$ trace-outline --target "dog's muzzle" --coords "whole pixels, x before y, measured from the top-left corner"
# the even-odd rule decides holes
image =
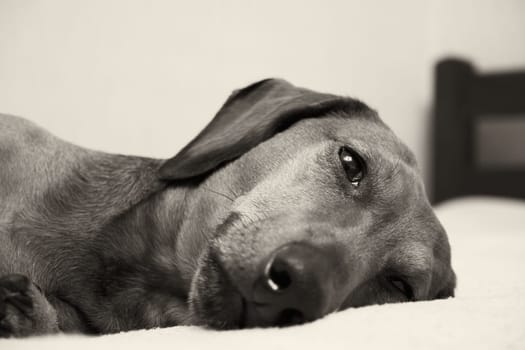
[[[253,297],[251,302],[246,302],[245,309],[245,325],[250,327],[285,326],[299,324],[317,319],[328,313],[334,285],[335,261],[328,252],[305,243],[289,243],[279,248],[271,254],[261,265],[258,276],[253,286]]]

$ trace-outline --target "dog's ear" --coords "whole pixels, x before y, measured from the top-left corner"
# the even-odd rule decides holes
[[[344,98],[328,94],[318,93],[307,89],[296,87],[286,81],[278,79],[268,79],[260,81],[242,89],[234,91],[213,119],[199,135],[194,139],[174,157],[166,161],[160,169],[160,177],[165,180],[183,180],[202,175],[214,169],[224,163],[240,156],[259,144],[301,119],[319,116],[338,109],[361,109],[367,107],[360,102],[349,98]]]

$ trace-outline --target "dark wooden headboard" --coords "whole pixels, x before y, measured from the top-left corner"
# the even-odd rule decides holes
[[[468,62],[456,59],[446,59],[437,63],[435,80],[433,140],[433,202],[437,203],[455,197],[467,195],[492,195],[525,198],[525,70],[517,71],[480,73]]]

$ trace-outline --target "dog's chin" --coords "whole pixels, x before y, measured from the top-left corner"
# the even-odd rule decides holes
[[[245,319],[245,303],[243,298],[239,292],[234,286],[220,264],[214,256],[207,251],[201,258],[198,269],[193,278],[190,293],[189,305],[191,314],[191,324],[203,326],[215,329],[236,329],[244,327]]]

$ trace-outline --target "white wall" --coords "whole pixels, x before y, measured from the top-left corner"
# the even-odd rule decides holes
[[[415,152],[428,178],[428,125],[433,63],[444,54],[457,54],[472,59],[482,68],[525,67],[525,0],[488,0],[466,1],[443,0],[365,1],[229,1],[142,1],[0,0],[0,112],[26,116],[64,138],[84,146],[115,152],[161,157],[170,157],[195,135],[211,118],[231,91],[255,80],[271,76],[278,76],[313,89],[358,97],[379,111],[382,117]]]

